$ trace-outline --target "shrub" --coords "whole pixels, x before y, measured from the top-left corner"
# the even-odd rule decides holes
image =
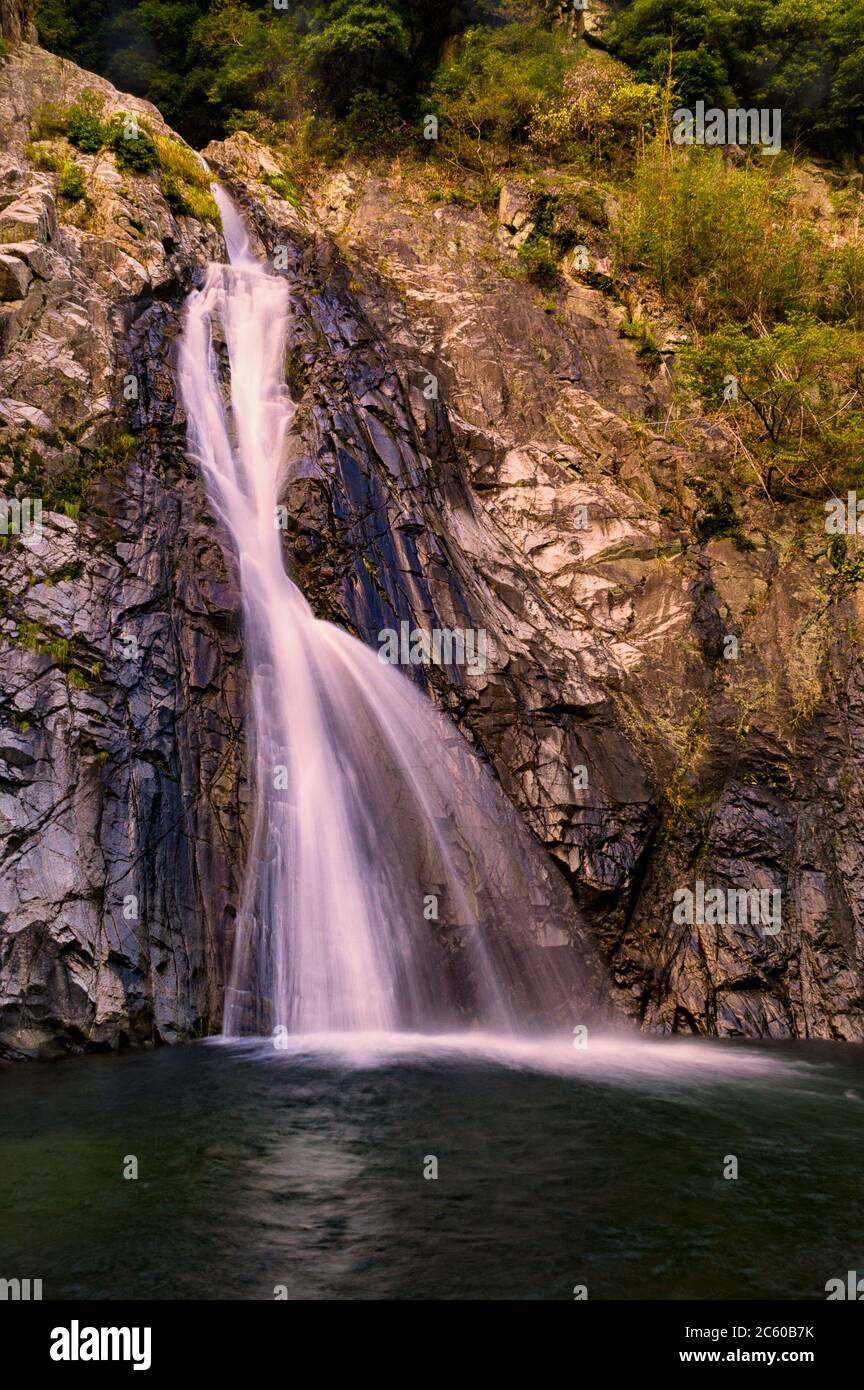
[[[53,147],[51,143],[43,141],[28,143],[25,147],[25,155],[37,169],[50,172],[61,172],[66,162],[65,157],[60,149]]]
[[[107,143],[114,152],[119,169],[141,174],[149,172],[158,166],[159,160],[156,146],[149,132],[135,121],[131,121],[122,117],[115,117],[108,126]]]
[[[66,135],[69,107],[57,102],[42,102],[34,111],[31,123],[30,133],[34,141],[38,141]]]
[[[345,136],[350,145],[370,153],[380,153],[394,149],[407,133],[407,128],[392,97],[370,90],[357,92],[353,97],[344,123]]]
[[[160,135],[154,135],[153,139],[158,165],[162,171],[161,188],[165,200],[175,215],[191,216],[201,221],[208,220],[219,223],[219,211],[210,191],[211,174],[191,150],[175,141]]]
[[[722,412],[742,441],[763,463],[767,491],[791,496],[805,495],[815,488],[840,487],[860,481],[864,430],[864,335],[848,329],[831,326],[809,316],[797,315],[768,331],[756,334],[741,327],[725,327],[682,354],[683,378],[709,408]]]
[[[104,107],[104,98],[100,93],[87,89],[81,93],[76,103],[67,108],[65,114],[65,133],[71,144],[82,153],[96,154],[106,142],[106,127],[102,119],[102,114]]]
[[[720,151],[696,147],[673,151],[659,138],[639,161],[634,182],[625,196],[623,213],[616,235],[618,268],[639,268],[651,272],[663,294],[675,299],[697,326],[711,331],[727,319],[770,323],[790,312],[814,311],[826,297],[826,249],[817,231],[799,207],[795,182],[782,157],[742,163],[727,162]]]
[[[85,197],[84,173],[81,167],[73,161],[69,161],[62,169],[59,185],[59,191],[62,197],[71,202],[79,201]]]
[[[70,112],[67,122],[66,133],[71,144],[82,153],[93,154],[98,152],[105,142],[105,129],[101,121],[90,113],[74,107]]]
[[[190,207],[181,187],[172,176],[163,176],[161,183],[161,191],[166,203],[175,216],[183,216],[190,215]]]
[[[302,211],[302,204],[300,190],[293,178],[286,174],[273,175],[266,173],[263,177],[263,183],[281,198],[288,202],[298,211]]]
[[[156,134],[153,140],[159,166],[165,173],[185,183],[204,190],[208,190],[212,181],[212,175],[192,150],[170,138]]]
[[[529,139],[536,150],[570,160],[586,159],[614,164],[630,158],[656,131],[663,116],[664,102],[662,89],[656,84],[638,82],[623,64],[586,55],[565,77],[562,105],[536,111],[532,118]]]
[[[431,87],[427,109],[438,114],[443,137],[460,163],[488,174],[489,167],[500,157],[509,163],[515,146],[525,138],[536,107],[560,95],[563,78],[570,56],[561,36],[530,24],[509,24],[498,29],[476,28],[468,29],[439,67]]]
[[[530,281],[542,287],[553,288],[559,281],[559,267],[558,258],[552,245],[547,237],[532,235],[518,250],[518,259],[525,269]]]
[[[634,342],[638,353],[649,369],[656,370],[661,364],[663,359],[661,350],[649,324],[644,319],[623,319],[619,326],[619,336]]]
[[[840,322],[847,322],[864,331],[864,240],[859,237],[831,248],[827,262],[825,308],[829,317]]]
[[[703,544],[712,539],[723,537],[730,538],[738,550],[753,550],[755,545],[745,535],[743,517],[735,510],[732,492],[724,481],[718,487],[698,478],[691,478],[688,484],[701,501],[701,510],[694,526],[694,533],[698,543]]]

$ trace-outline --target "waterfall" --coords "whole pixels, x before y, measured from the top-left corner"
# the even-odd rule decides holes
[[[236,553],[242,596],[250,696],[250,736],[254,807],[244,885],[226,994],[224,1029],[229,1036],[283,1027],[292,1033],[416,1030],[438,1031],[466,1021],[513,1032],[534,1019],[571,1021],[580,990],[573,903],[563,883],[469,744],[407,677],[381,662],[376,652],[316,615],[285,569],[275,511],[285,479],[285,446],[294,408],[283,379],[291,310],[287,282],[254,258],[240,217],[224,190],[216,188],[231,263],[209,265],[203,287],[190,295],[179,360],[179,387],[188,418],[188,451],[201,467],[207,492]]]

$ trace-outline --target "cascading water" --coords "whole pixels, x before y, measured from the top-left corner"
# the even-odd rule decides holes
[[[512,1032],[529,1018],[572,1017],[580,983],[572,938],[574,910],[569,896],[488,772],[459,733],[405,677],[379,661],[376,653],[329,623],[318,620],[285,570],[275,512],[284,478],[285,443],[294,410],[284,383],[284,356],[291,315],[287,282],[256,260],[231,199],[216,187],[231,264],[210,264],[202,290],[191,294],[178,369],[191,455],[199,461],[213,505],[231,537],[239,563],[251,697],[255,811],[225,1010],[225,1033],[261,1032],[282,1024],[294,1034],[445,1028],[465,1019]],[[227,355],[227,373],[220,371],[220,341]]]

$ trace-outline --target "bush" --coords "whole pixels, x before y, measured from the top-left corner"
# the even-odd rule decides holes
[[[745,535],[743,518],[735,509],[732,492],[725,482],[713,485],[698,478],[690,478],[689,485],[700,501],[702,507],[693,527],[696,540],[702,544],[719,537],[729,537],[738,550],[752,550],[755,546]]]
[[[161,182],[161,191],[167,204],[175,216],[189,216],[201,221],[219,222],[218,207],[209,193],[177,180],[172,175],[163,175]]]
[[[102,117],[104,106],[104,96],[90,88],[81,93],[77,101],[65,110],[65,133],[71,144],[82,153],[95,154],[102,148],[106,141],[107,132]]]
[[[93,154],[98,152],[105,143],[105,129],[101,121],[94,115],[79,108],[72,108],[67,121],[66,130],[67,137],[72,145],[82,153]]]
[[[586,55],[567,75],[564,82],[564,104],[534,113],[529,134],[531,143],[540,153],[556,155],[567,160],[586,159],[614,164],[630,158],[656,131],[663,115],[663,92],[657,84],[636,82],[627,68],[617,62]]]
[[[66,135],[67,122],[70,108],[60,103],[50,102],[42,102],[34,111],[30,129],[31,135],[34,141],[40,141]]]
[[[407,128],[392,97],[370,90],[365,90],[354,94],[344,124],[345,136],[352,147],[372,153],[384,153],[395,148],[407,133]]]
[[[161,183],[161,191],[166,203],[175,216],[185,216],[191,214],[191,209],[184,192],[179,183],[172,176],[163,176]]]
[[[510,24],[498,29],[469,28],[439,67],[430,90],[427,109],[439,116],[442,148],[452,150],[455,161],[486,174],[498,158],[510,162],[514,148],[526,138],[535,108],[560,96],[564,73],[571,56],[562,37],[533,24]]]
[[[659,140],[640,159],[633,184],[625,197],[623,213],[616,235],[618,267],[645,269],[655,278],[662,293],[674,299],[697,326],[710,331],[726,320],[774,322],[790,312],[817,311],[831,295],[828,284],[829,250],[799,204],[795,181],[781,157],[736,164],[726,162],[721,151],[693,147],[678,152]]]
[[[762,463],[767,491],[793,497],[829,487],[841,488],[861,481],[864,443],[864,335],[851,330],[827,325],[810,316],[798,315],[760,335],[739,327],[725,327],[682,355],[683,378],[709,408],[722,412],[743,443]]]
[[[149,172],[158,166],[159,158],[156,146],[150,134],[141,125],[124,117],[115,117],[109,125],[106,142],[113,151],[120,169],[142,174]]]
[[[267,174],[263,176],[263,182],[267,186],[281,198],[288,202],[298,211],[302,211],[302,199],[300,190],[295,180],[286,174],[276,175]]]
[[[59,149],[55,148],[48,142],[31,142],[26,145],[25,150],[26,156],[37,169],[50,172],[61,172],[66,162],[65,156]]]
[[[219,222],[219,211],[210,191],[211,174],[191,150],[172,139],[154,134],[153,143],[158,164],[162,171],[161,188],[165,200],[175,215],[191,216],[200,221]]]
[[[548,238],[540,236],[532,235],[518,250],[518,258],[525,269],[529,280],[533,283],[546,288],[551,288],[558,284],[559,277],[558,257]]]
[[[78,164],[70,161],[63,168],[60,176],[59,189],[61,196],[71,202],[79,201],[85,197],[85,191],[84,172]]]
[[[619,336],[635,343],[637,351],[650,371],[655,371],[661,365],[663,358],[660,347],[649,324],[644,319],[623,319],[619,326]]]

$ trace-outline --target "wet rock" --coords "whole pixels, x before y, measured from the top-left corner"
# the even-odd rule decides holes
[[[219,1028],[224,954],[230,945],[242,857],[243,685],[235,584],[215,535],[196,469],[185,459],[183,422],[174,399],[172,347],[191,280],[222,242],[215,230],[170,214],[155,176],[135,180],[139,221],[149,233],[133,243],[116,211],[120,197],[110,177],[91,186],[97,231],[56,216],[52,177],[30,170],[25,151],[33,109],[61,89],[68,101],[86,86],[101,88],[110,109],[141,109],[161,129],[159,113],[62,61],[22,44],[4,64],[0,116],[9,139],[0,164],[2,267],[27,297],[4,308],[0,324],[0,495],[21,505],[41,502],[41,536],[8,535],[0,556],[0,1049],[15,1056],[189,1038]]]
[[[293,244],[288,267],[296,319],[292,382],[298,409],[287,492],[289,561],[317,609],[375,645],[381,628],[398,625],[483,627],[493,656],[482,676],[458,669],[414,671],[490,764],[571,885],[579,922],[602,951],[620,1007],[650,1029],[773,1036],[863,1037],[864,912],[860,818],[862,785],[855,752],[861,733],[860,618],[847,597],[829,615],[824,606],[825,561],[797,561],[786,530],[803,524],[741,496],[751,550],[728,538],[700,545],[694,532],[704,490],[691,484],[729,453],[730,442],[716,425],[696,421],[689,450],[653,431],[668,403],[669,373],[648,375],[617,326],[633,307],[614,303],[619,286],[562,285],[551,315],[538,292],[494,271],[496,226],[511,234],[532,205],[530,184],[506,184],[495,227],[482,214],[441,206],[424,219],[402,194],[399,178],[352,180],[336,220],[327,186],[311,197],[302,229],[243,177],[228,142],[209,151],[237,189],[265,245]],[[698,878],[719,888],[780,891],[783,920],[775,936],[753,922],[680,925],[671,918],[675,892]],[[670,322],[665,348],[682,341]]]

